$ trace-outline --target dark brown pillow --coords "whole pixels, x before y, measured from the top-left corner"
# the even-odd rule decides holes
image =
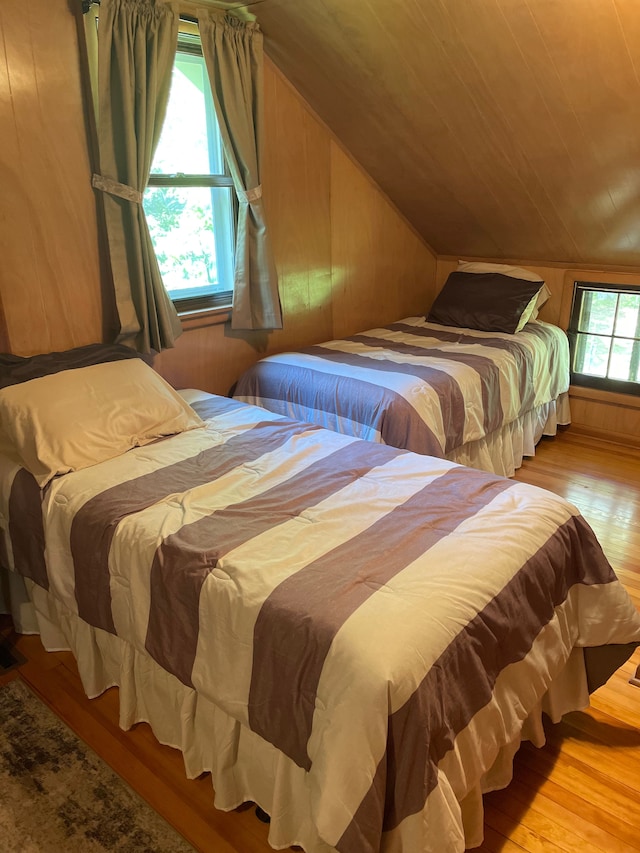
[[[542,282],[531,282],[496,273],[480,273],[452,272],[448,277],[443,288],[436,298],[426,318],[428,322],[486,331],[514,333],[523,313],[542,286]]]

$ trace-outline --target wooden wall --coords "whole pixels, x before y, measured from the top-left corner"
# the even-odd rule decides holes
[[[436,258],[374,185],[337,145],[330,133],[267,60],[265,71],[266,140],[263,186],[279,276],[285,328],[276,333],[232,333],[228,324],[192,326],[179,338],[177,347],[158,356],[155,367],[175,384],[225,393],[243,370],[264,353],[309,344],[424,310],[435,281]],[[102,293],[94,192],[90,186],[91,168],[87,151],[76,24],[70,0],[2,0],[0,7],[0,252],[0,348],[25,355],[102,340],[109,325],[109,300]]]
[[[24,355],[98,341],[103,335],[103,305],[97,244],[95,208],[82,107],[76,25],[66,0],[34,0],[28,3],[17,0],[1,0],[0,15],[0,347]]]
[[[640,447],[640,398],[593,389],[571,386],[570,395],[573,430],[623,444]],[[568,328],[574,281],[578,280],[632,285],[640,287],[640,270],[622,270],[616,267],[594,269],[557,265],[542,265],[538,262],[531,262],[524,260],[500,261],[496,263],[512,263],[538,273],[547,284],[552,294],[541,310],[540,319],[558,325],[564,329]],[[449,273],[457,267],[458,258],[440,256],[438,260],[436,278],[436,293],[441,289]]]

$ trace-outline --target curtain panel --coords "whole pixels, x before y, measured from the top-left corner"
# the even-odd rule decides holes
[[[241,330],[282,329],[282,315],[277,282],[277,273],[270,246],[262,198],[260,160],[263,129],[263,40],[261,31],[255,22],[244,22],[234,16],[204,13],[198,18],[203,52],[213,94],[213,99],[226,157],[239,201],[236,241],[232,328]]]
[[[117,341],[143,352],[171,347],[182,330],[176,310],[163,284],[142,204],[142,200],[166,112],[178,35],[179,17],[177,5],[173,0],[101,0],[98,31],[97,120],[100,174],[94,175],[93,185],[103,193],[106,225],[120,331]]]

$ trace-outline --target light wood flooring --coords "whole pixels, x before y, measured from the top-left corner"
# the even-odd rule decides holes
[[[640,689],[627,683],[640,663],[640,650],[593,696],[590,710],[569,714],[561,724],[548,727],[548,743],[542,750],[524,744],[516,756],[513,781],[506,790],[486,795],[485,841],[477,853],[633,853],[640,850]],[[8,617],[0,617],[0,634],[9,636],[27,660],[21,668],[0,676],[0,683],[17,676],[25,679],[58,715],[202,853],[268,853],[267,827],[256,819],[250,805],[228,814],[215,810],[209,776],[193,781],[186,780],[180,753],[157,743],[146,723],[124,733],[117,726],[117,688],[96,699],[86,700],[70,653],[45,653],[37,637],[15,637]],[[526,461],[515,478],[559,493],[577,505],[598,536],[609,559],[640,610],[640,450],[627,449],[575,434],[571,429],[550,440],[543,439],[534,458]]]

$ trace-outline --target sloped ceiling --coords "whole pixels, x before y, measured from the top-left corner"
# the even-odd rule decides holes
[[[263,0],[245,5],[255,15],[264,33],[265,51],[349,151],[438,254],[595,264],[640,265],[640,1],[636,0]]]

